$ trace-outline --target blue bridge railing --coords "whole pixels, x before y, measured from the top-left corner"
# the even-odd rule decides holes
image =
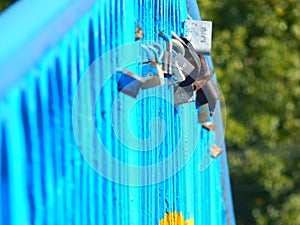
[[[0,190],[0,224],[14,225],[27,224],[113,224],[136,225],[219,224],[235,225],[232,203],[226,152],[216,159],[207,157],[209,146],[219,140],[215,132],[202,128],[197,122],[197,114],[194,104],[186,104],[174,107],[174,91],[172,86],[165,85],[140,92],[137,100],[118,92],[117,77],[109,78],[99,96],[95,109],[91,108],[89,103],[94,94],[92,89],[81,96],[80,118],[77,122],[82,140],[87,140],[83,145],[88,148],[92,157],[97,156],[97,167],[106,171],[112,177],[124,176],[131,180],[140,180],[153,179],[170,169],[174,169],[174,174],[161,181],[145,185],[126,185],[103,176],[81,155],[80,147],[74,137],[74,121],[72,121],[72,109],[78,86],[92,63],[106,53],[126,44],[135,42],[135,31],[138,24],[142,29],[146,39],[158,41],[159,30],[185,35],[184,22],[189,15],[194,19],[201,19],[195,0],[152,0],[100,1],[92,0],[36,1],[24,0],[16,3],[0,15],[0,168],[1,175]],[[172,163],[144,176],[133,174],[112,165],[103,159],[103,155],[96,152],[93,141],[89,140],[91,133],[87,125],[89,121],[88,112],[94,111],[98,135],[110,156],[121,162],[135,166],[136,168],[156,164],[173,154],[173,150],[179,147],[182,151],[172,158]],[[145,148],[145,142],[136,142],[136,149],[130,149],[119,140],[128,138],[130,132],[139,139],[153,138],[154,142],[158,142],[164,137],[156,148],[148,151],[137,151]],[[118,55],[113,55],[110,60],[102,64],[95,74],[91,87],[95,87],[103,81],[106,72],[111,70],[121,60]],[[174,167],[183,160],[186,165],[177,172]],[[222,132],[221,115],[217,112],[219,120],[214,121]],[[211,57],[206,57],[208,64],[212,66]],[[163,120],[166,127],[165,133],[161,126]],[[224,141],[220,139],[221,147],[225,149]],[[201,167],[204,160],[207,166]],[[192,157],[187,157],[192,150]]]

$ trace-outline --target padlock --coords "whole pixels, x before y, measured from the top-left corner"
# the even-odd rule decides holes
[[[173,52],[175,55],[173,62],[173,65],[177,67],[182,71],[185,76],[189,75],[194,69],[194,66],[184,57],[185,53],[185,49],[182,43],[176,39],[172,39],[173,48]]]
[[[142,69],[142,73],[145,80],[142,84],[141,88],[144,89],[152,88],[153,87],[160,86],[164,85],[164,76],[161,68],[158,64],[157,60],[159,56],[156,50],[158,50],[152,46],[147,46],[143,44],[141,44],[142,49],[143,49],[146,54],[148,60],[147,62],[143,62]],[[151,52],[152,53],[154,57],[151,56]]]
[[[201,79],[198,79],[193,83],[195,88],[195,92],[196,92],[200,89],[211,79],[212,79],[212,76],[205,76]]]
[[[217,85],[213,79],[210,79],[203,87],[196,92],[196,108],[197,108],[207,103],[208,103],[209,107],[210,115],[212,116],[214,112],[216,105],[216,101],[220,98],[221,94],[221,93]]]
[[[185,87],[182,87],[178,85],[174,87],[174,104],[177,105],[183,104],[186,103],[190,103],[195,101],[194,96],[194,89],[193,84]]]
[[[173,66],[172,68],[173,76],[168,79],[168,84],[171,85],[176,85],[180,83],[185,80],[187,76],[191,73],[194,68],[194,67],[184,56],[185,52],[185,48],[184,47],[178,40],[174,39],[172,39],[173,49]]]
[[[176,56],[174,58],[173,64],[175,64],[176,63],[178,68],[182,71],[185,75],[186,76],[190,75],[192,71],[193,71],[195,67],[182,55],[180,54],[176,54]]]
[[[186,79],[186,76],[184,75],[177,62],[175,60],[173,67],[173,76],[168,79],[168,85],[172,85],[174,86],[180,83]]]
[[[158,86],[162,86],[165,84],[164,80],[164,76],[163,72],[161,68],[158,64],[156,60],[150,60],[149,62],[151,66],[150,66],[152,69],[152,73],[149,73],[142,84],[141,88],[144,89],[152,88]]]
[[[141,88],[143,89],[147,89],[152,88],[158,86],[162,86],[163,81],[157,76],[148,76],[146,80],[142,85]]]
[[[172,38],[176,39],[177,40],[181,43],[182,43],[185,48],[185,53],[184,58],[188,60],[194,67],[194,68],[190,74],[188,75],[184,81],[180,83],[180,86],[183,87],[191,85],[196,79],[199,75],[201,70],[201,62],[199,57],[193,47],[190,43],[189,41],[182,37],[177,36],[173,31],[172,33]]]
[[[187,39],[183,37],[178,37],[173,31],[172,33],[172,37],[177,40],[181,42],[186,49],[186,54],[183,56],[186,58],[194,65],[197,66],[197,70],[193,70],[190,74],[191,75],[187,77],[185,81],[180,84],[181,86],[185,86],[188,85],[193,82],[200,79],[203,79],[203,77],[211,75],[210,74],[210,70],[209,72],[208,67],[204,56],[202,55],[198,55],[193,47],[193,46]]]
[[[187,39],[193,46],[196,51],[199,55],[209,55],[211,51],[212,29],[212,22],[210,21],[190,20],[186,20],[185,23]]]
[[[118,90],[126,94],[135,98],[136,98],[137,95],[142,86],[142,85],[146,80],[145,78],[138,75],[128,70],[118,70],[118,73],[120,73],[120,77],[118,81]]]

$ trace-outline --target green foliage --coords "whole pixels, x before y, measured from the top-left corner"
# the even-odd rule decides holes
[[[237,223],[241,225],[255,224],[262,225],[300,224],[300,124],[300,5],[298,0],[218,0],[214,1],[204,0],[198,0],[203,19],[212,20],[214,24],[212,54],[216,71],[225,97],[227,109],[227,119],[226,138],[231,172],[232,184]]]

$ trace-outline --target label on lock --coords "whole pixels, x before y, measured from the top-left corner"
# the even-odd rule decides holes
[[[186,20],[185,22],[186,28],[187,40],[189,40],[198,54],[201,55],[205,54],[209,55],[211,51],[212,33],[212,22],[210,21],[190,20]]]

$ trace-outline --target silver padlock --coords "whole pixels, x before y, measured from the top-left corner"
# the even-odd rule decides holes
[[[168,80],[168,85],[172,85],[174,86],[182,82],[186,79],[186,76],[184,75],[177,62],[175,60],[173,67],[173,76],[169,79]]]
[[[143,62],[142,69],[142,74],[144,78],[145,76],[145,81],[143,82],[141,87],[142,89],[146,89],[158,86],[160,86],[164,85],[164,76],[161,67],[159,66],[157,61],[160,56],[159,55],[156,48],[152,46],[147,46],[143,44],[141,44],[142,49],[143,49],[146,54],[148,60],[147,62]],[[153,57],[150,55],[153,54]]]
[[[152,88],[158,86],[162,86],[165,84],[164,79],[164,75],[162,69],[158,64],[156,60],[150,60],[149,62],[151,66],[152,70],[153,73],[148,74],[143,83],[142,84],[141,88],[144,89]]]
[[[194,69],[194,66],[184,57],[185,53],[185,49],[182,43],[176,39],[172,39],[173,48],[173,52],[175,55],[173,62],[174,67],[175,65],[183,72],[185,76],[189,75]]]
[[[198,54],[201,55],[209,55],[211,51],[212,29],[212,22],[210,21],[190,20],[186,20],[185,22],[186,30],[187,40],[189,40]]]
[[[175,64],[176,63],[178,67],[185,75],[185,76],[190,75],[192,71],[193,71],[195,67],[182,55],[181,54],[177,54],[174,58],[173,64]]]
[[[118,70],[118,72],[121,75],[118,81],[118,90],[132,97],[136,98],[137,95],[142,86],[143,83],[145,83],[146,79],[128,70]]]
[[[185,49],[181,42],[175,39],[172,39],[173,49],[173,76],[169,79],[168,80],[169,85],[176,85],[179,83],[180,83],[185,80],[187,76],[191,73],[194,68],[194,66],[184,57],[185,53]]]
[[[188,40],[182,37],[177,36],[173,31],[172,33],[172,37],[182,43],[185,48],[185,54],[184,56],[194,67],[193,71],[188,75],[184,81],[180,83],[180,87],[181,85],[182,87],[191,85],[199,76],[199,75],[201,71],[201,61],[199,57],[191,44]]]
[[[186,103],[190,103],[195,101],[194,96],[194,89],[193,85],[185,86],[187,87],[182,87],[178,85],[174,87],[174,104],[177,105],[183,104]]]
[[[152,88],[158,86],[162,86],[162,80],[157,76],[151,76],[147,77],[146,81],[142,84],[141,88],[143,89],[147,89]]]

